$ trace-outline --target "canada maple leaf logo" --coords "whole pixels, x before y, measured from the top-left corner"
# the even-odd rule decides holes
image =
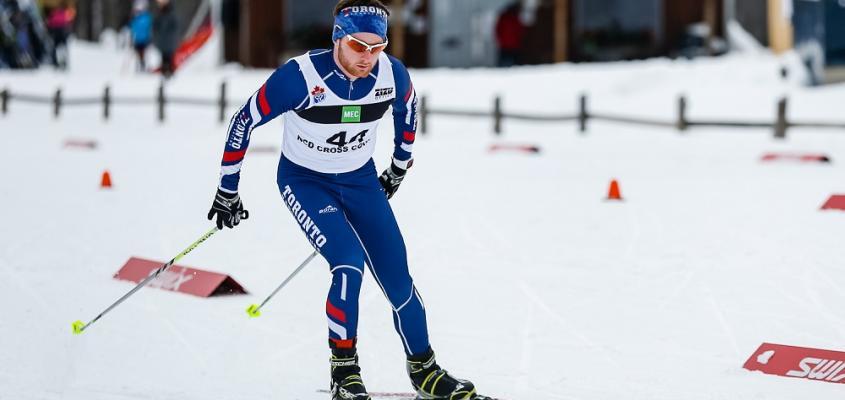
[[[311,95],[314,96],[325,93],[325,89],[319,86],[314,86],[316,87],[312,90]]]

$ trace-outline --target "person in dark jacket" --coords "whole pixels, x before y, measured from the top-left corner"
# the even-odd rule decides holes
[[[180,40],[179,33],[179,23],[178,19],[174,13],[172,5],[169,0],[158,0],[159,12],[154,22],[153,29],[153,40],[155,45],[161,53],[162,60],[161,67],[161,71],[164,76],[169,78],[173,74],[174,70],[173,58]]]
[[[13,28],[16,51],[16,63],[18,68],[23,68],[28,69],[37,67],[39,59],[35,53],[35,47],[33,43],[32,25],[33,23],[29,15],[21,9],[17,9],[11,16],[11,21]]]
[[[12,19],[17,9],[17,3],[10,0],[0,0],[0,69],[17,67],[16,42],[16,34]]]

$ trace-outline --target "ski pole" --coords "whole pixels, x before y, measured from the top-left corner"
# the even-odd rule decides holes
[[[264,305],[305,267],[313,258],[317,256],[318,252],[315,251],[303,261],[298,268],[295,269],[273,292],[259,305],[253,304],[248,307],[246,311],[250,317],[258,317],[261,315],[260,310]]]
[[[159,268],[151,273],[149,276],[139,283],[131,290],[120,298],[89,322],[84,324],[81,320],[75,321],[72,325],[74,335],[82,334],[85,329],[98,320],[137,291],[154,279],[184,256],[189,253],[214,234],[220,230],[215,226],[196,241],[179,254]]]

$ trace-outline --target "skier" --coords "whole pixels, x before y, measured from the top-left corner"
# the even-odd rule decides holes
[[[326,302],[331,369],[331,392],[333,400],[370,400],[362,380],[356,352],[359,293],[366,264],[392,306],[394,324],[407,356],[406,368],[413,386],[421,399],[488,399],[479,395],[471,382],[454,377],[438,365],[429,342],[424,305],[409,273],[405,245],[388,201],[396,192],[412,163],[412,151],[417,125],[417,98],[407,70],[399,60],[386,54],[388,10],[379,0],[340,0],[334,10],[333,49],[314,50],[290,60],[274,72],[233,117],[229,126],[218,189],[208,219],[216,218],[218,228],[237,226],[245,212],[237,190],[241,167],[253,130],[280,115],[285,114],[282,155],[278,167],[277,182],[283,200],[311,244],[328,262],[332,279]],[[372,159],[378,122],[392,104],[395,134],[391,165],[378,177]]]

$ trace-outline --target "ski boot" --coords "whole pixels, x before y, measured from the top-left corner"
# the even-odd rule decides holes
[[[417,392],[417,400],[466,400],[487,399],[487,397],[478,395],[474,386],[471,382],[453,377],[447,371],[440,368],[436,362],[434,353],[431,348],[421,355],[408,357],[407,370],[414,388]]]
[[[354,347],[350,349],[332,349],[331,364],[331,400],[372,400],[367,391],[362,381],[358,364],[358,358],[356,349]]]

